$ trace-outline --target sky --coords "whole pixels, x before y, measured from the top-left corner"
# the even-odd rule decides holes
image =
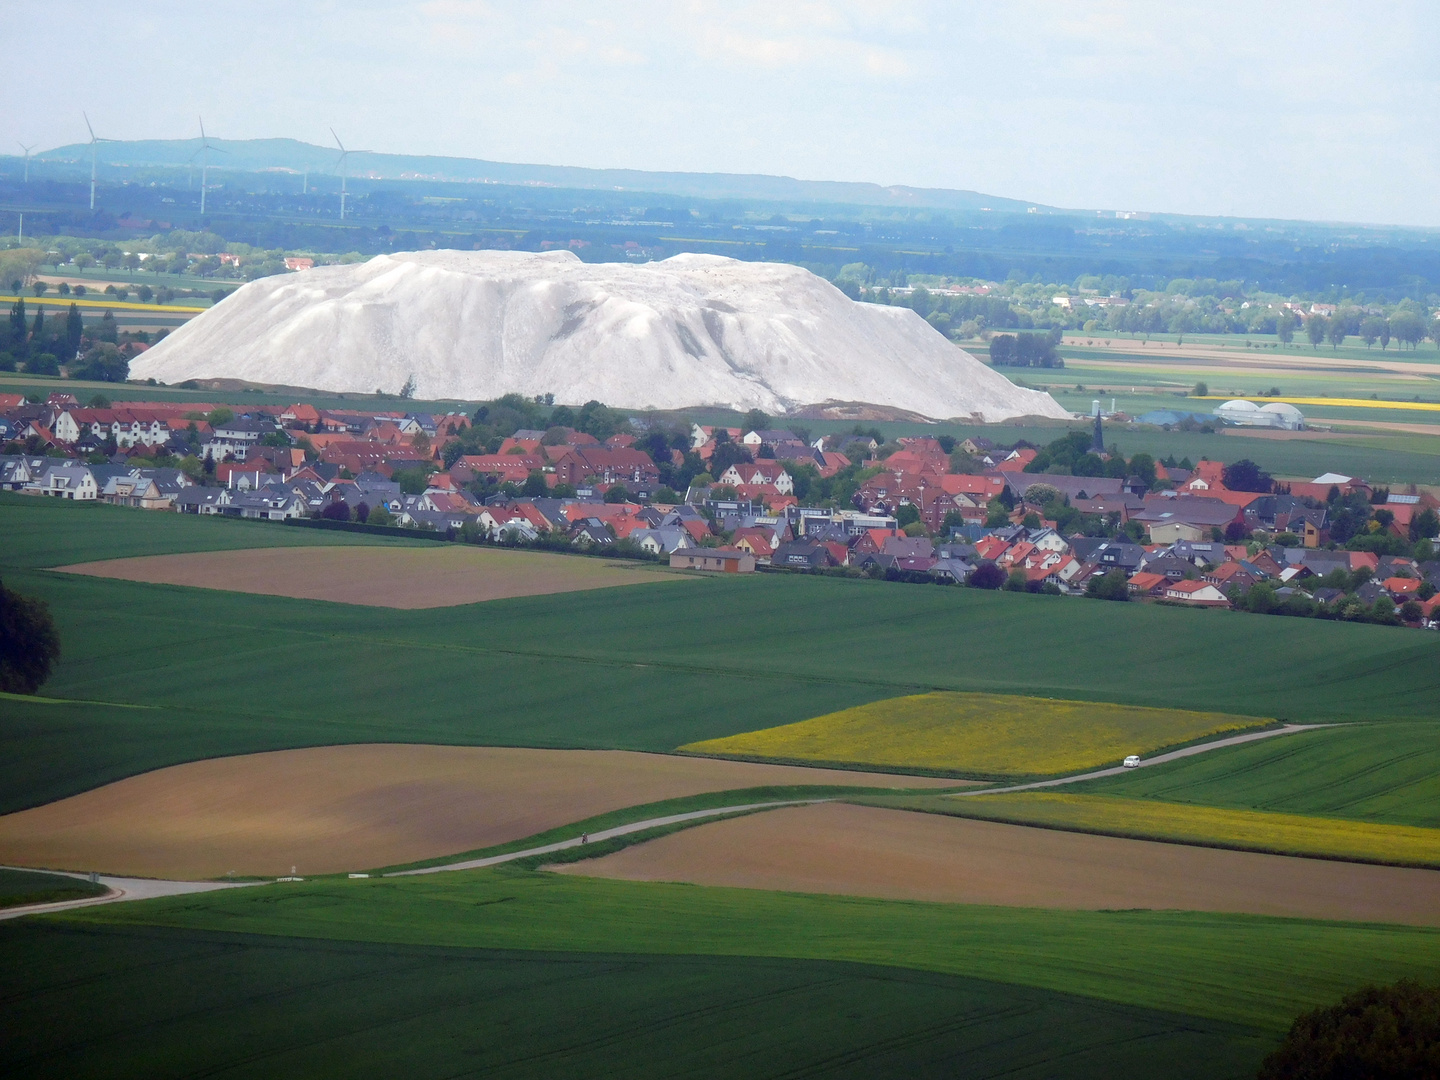
[[[327,143],[332,125],[352,148],[560,165],[751,173],[966,189],[1064,207],[1440,226],[1440,56],[1434,48],[1435,1],[1350,3],[1156,0],[967,2],[626,0],[428,0],[424,2],[247,0],[218,4],[148,0],[119,5],[82,0],[8,0],[0,95],[0,152],[18,153],[17,142],[48,147],[85,140],[84,110],[102,137],[193,138],[201,114],[212,137],[289,137]]]

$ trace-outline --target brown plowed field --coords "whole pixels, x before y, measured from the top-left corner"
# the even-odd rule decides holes
[[[52,804],[0,817],[0,864],[168,878],[210,878],[227,874],[266,876],[288,873],[293,864],[301,875],[359,870],[456,854],[503,843],[628,806],[706,792],[768,785],[829,784],[881,787],[956,787],[953,781],[626,752],[380,744],[301,749],[192,762],[133,777]]]
[[[685,579],[670,576],[667,570],[650,564],[524,551],[501,550],[463,545],[416,547],[362,547],[273,548],[135,557],[59,567],[66,572],[156,584],[166,584],[405,609],[444,607],[497,599]]]
[[[1285,857],[1104,837],[847,804],[823,804],[772,811],[699,826],[605,856],[555,869],[571,874],[792,891],[1012,906],[1089,909],[1182,909],[1440,926],[1440,872]]]

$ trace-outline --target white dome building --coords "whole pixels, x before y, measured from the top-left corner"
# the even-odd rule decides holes
[[[1283,402],[1271,402],[1258,409],[1260,413],[1273,418],[1270,425],[1287,430],[1301,430],[1304,426],[1304,415],[1293,405]]]
[[[1296,407],[1284,402],[1272,402],[1260,407],[1248,400],[1237,399],[1226,402],[1214,409],[1214,415],[1227,422],[1238,426],[1270,428],[1288,430],[1301,430],[1304,426],[1304,416]]]
[[[1215,416],[1232,423],[1248,426],[1258,426],[1269,422],[1258,417],[1260,410],[1252,401],[1236,399],[1225,402],[1213,410]]]

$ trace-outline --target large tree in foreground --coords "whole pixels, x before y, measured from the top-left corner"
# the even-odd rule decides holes
[[[1264,1060],[1259,1073],[1260,1080],[1408,1080],[1440,1076],[1440,988],[1404,980],[1392,986],[1363,988],[1347,996],[1336,1006],[1317,1009],[1297,1017],[1284,1043]]]
[[[0,691],[15,693],[34,693],[48,678],[52,664],[60,655],[60,643],[48,607],[43,601],[26,597],[0,584]]]

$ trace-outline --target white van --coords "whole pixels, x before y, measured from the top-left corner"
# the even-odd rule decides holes
[[[1123,759],[1123,766],[1126,768],[1135,768],[1140,766],[1141,760],[1138,755],[1129,755]]]

